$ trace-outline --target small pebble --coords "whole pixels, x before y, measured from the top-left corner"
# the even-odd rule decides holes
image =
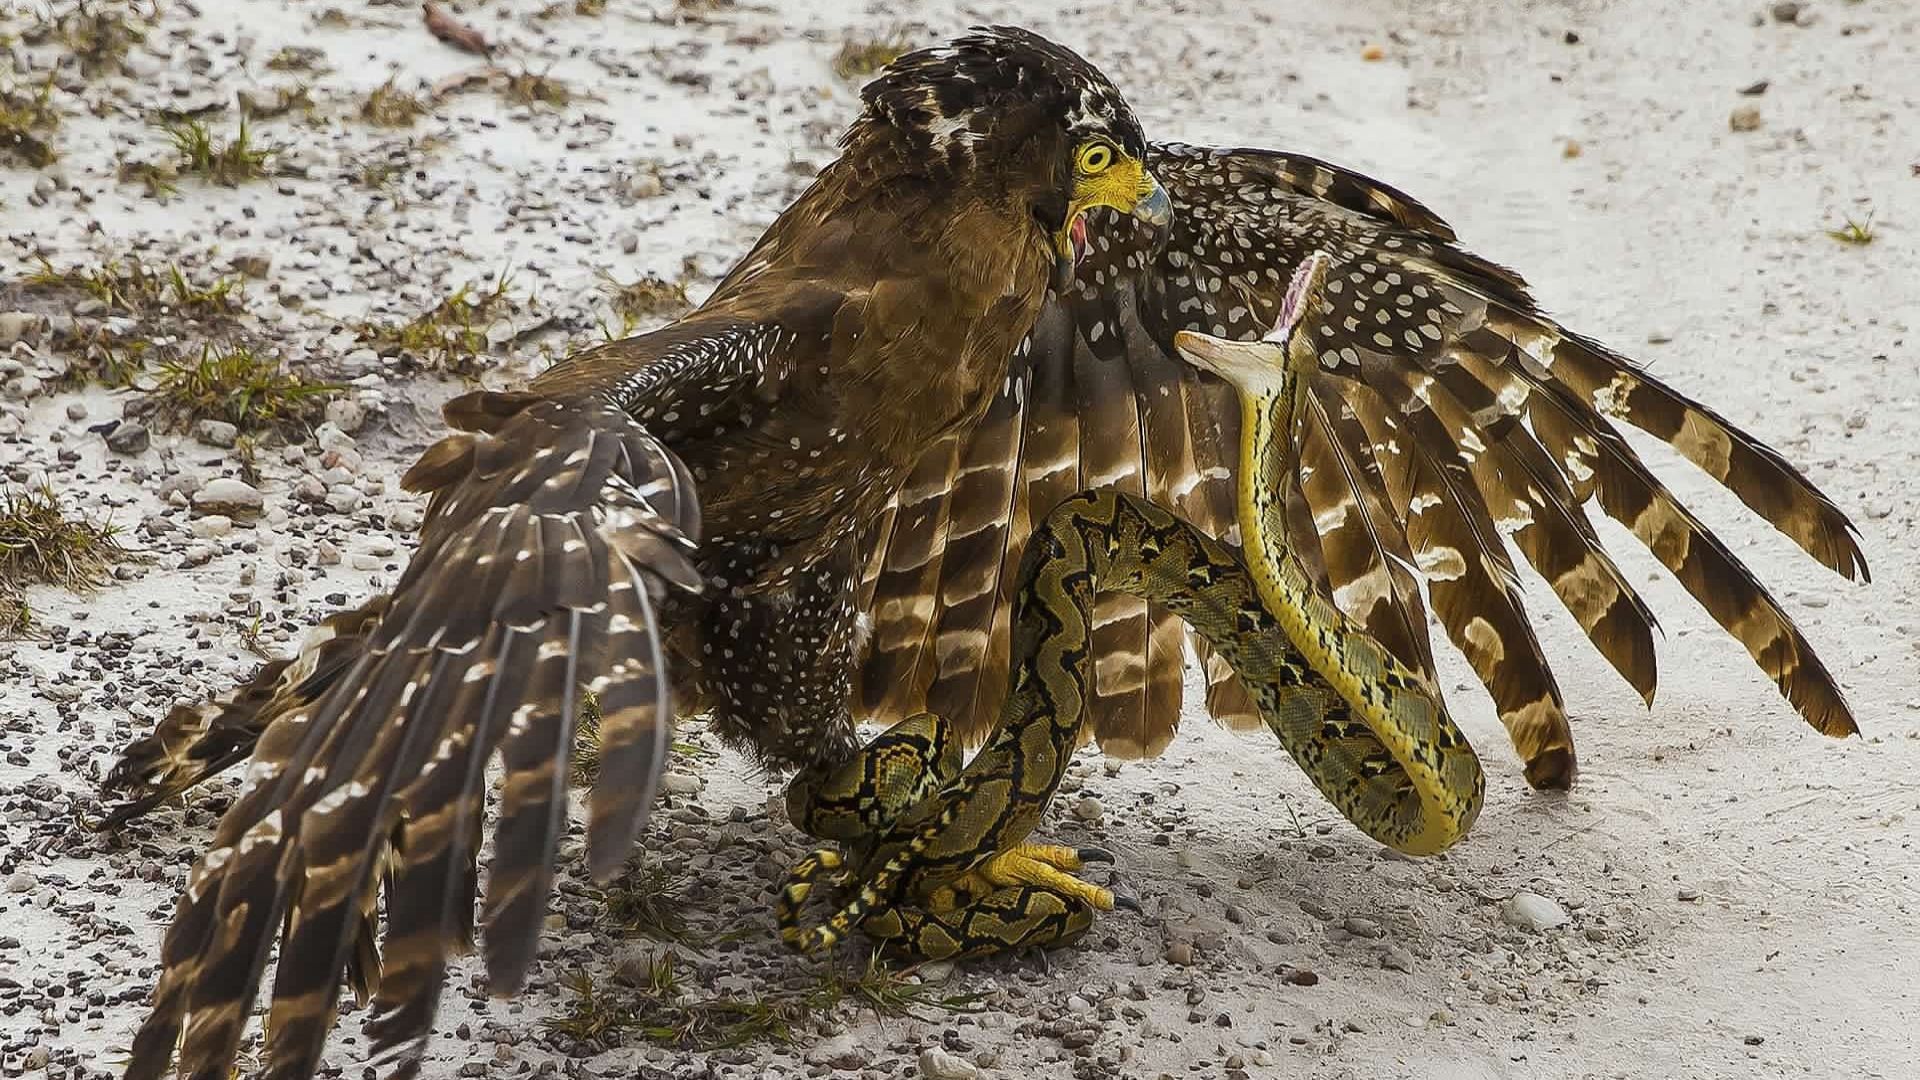
[[[264,507],[264,497],[260,491],[244,481],[230,477],[219,477],[208,482],[191,496],[191,508],[196,515],[219,515],[237,519],[258,517]]]
[[[105,437],[105,443],[112,452],[124,455],[136,455],[144,452],[149,448],[151,439],[148,429],[140,423],[131,421],[121,421]]]
[[[929,1047],[922,1050],[918,1059],[920,1074],[928,1080],[975,1080],[980,1074],[978,1069],[973,1063],[937,1047]]]
[[[214,538],[226,536],[233,531],[233,520],[227,516],[216,514],[209,514],[196,519],[191,523],[190,530],[193,536],[201,538]]]
[[[1564,925],[1570,920],[1564,908],[1552,900],[1535,893],[1523,891],[1514,895],[1508,902],[1503,912],[1503,917],[1510,925],[1537,932],[1543,931]]]
[[[236,445],[238,437],[238,428],[232,423],[204,417],[195,423],[193,431],[194,438],[202,444],[218,448],[230,448]]]

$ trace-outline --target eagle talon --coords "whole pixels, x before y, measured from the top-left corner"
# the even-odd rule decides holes
[[[1136,898],[1125,894],[1112,893],[1112,904],[1115,909],[1122,909],[1136,913],[1144,914],[1144,908]]]
[[[1088,847],[1076,849],[1075,855],[1081,863],[1116,863],[1116,857],[1110,852],[1101,848]]]

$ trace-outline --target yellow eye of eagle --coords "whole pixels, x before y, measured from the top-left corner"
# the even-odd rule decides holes
[[[1101,143],[1094,143],[1084,147],[1079,151],[1078,169],[1083,174],[1096,174],[1105,170],[1113,163],[1114,155],[1111,146]]]

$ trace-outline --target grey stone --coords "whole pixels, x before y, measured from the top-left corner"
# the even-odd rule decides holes
[[[196,515],[221,515],[236,519],[251,519],[260,516],[264,506],[264,497],[258,489],[236,478],[223,477],[210,480],[192,496],[191,507]]]
[[[105,436],[105,443],[112,452],[125,455],[136,455],[144,452],[150,447],[151,439],[148,429],[143,425],[134,421],[122,421]]]
[[[358,432],[364,427],[366,420],[366,407],[353,398],[341,397],[329,401],[325,408],[325,420],[344,434],[350,435]]]
[[[661,789],[669,794],[684,795],[697,794],[705,784],[698,777],[682,773],[668,772],[661,779]]]
[[[258,251],[237,253],[229,261],[229,268],[249,278],[262,279],[267,277],[272,265],[272,258],[269,253]]]
[[[238,428],[233,423],[204,417],[195,423],[193,431],[195,439],[202,444],[219,448],[230,448],[236,445],[238,437]]]
[[[231,518],[217,514],[210,514],[194,520],[191,525],[192,535],[202,538],[214,538],[228,535],[234,529]]]
[[[36,313],[20,311],[0,313],[0,347],[8,347],[19,341],[37,342],[44,323],[43,317]]]

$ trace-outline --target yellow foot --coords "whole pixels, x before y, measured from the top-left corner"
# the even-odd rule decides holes
[[[1116,906],[1138,909],[1138,902],[1072,876],[1089,862],[1112,862],[1112,855],[1100,849],[1075,849],[1059,845],[1023,844],[991,857],[968,874],[993,888],[1031,885],[1080,901],[1101,912],[1112,911]]]
[[[819,849],[807,856],[790,871],[786,882],[776,899],[776,918],[783,939],[790,947],[802,948],[809,932],[800,923],[801,911],[816,882],[824,875],[834,884],[844,879],[844,861],[838,853],[828,849]],[[830,935],[824,944],[831,945],[833,940]]]

